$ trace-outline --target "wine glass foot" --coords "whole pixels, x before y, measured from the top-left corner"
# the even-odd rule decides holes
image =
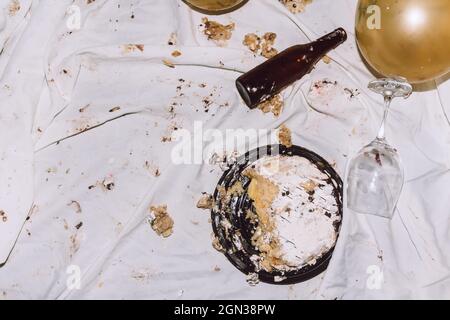
[[[384,96],[394,98],[399,97],[408,98],[411,94],[413,89],[411,84],[408,83],[405,78],[397,77],[395,78],[382,78],[374,80],[370,82],[368,88],[375,92]]]

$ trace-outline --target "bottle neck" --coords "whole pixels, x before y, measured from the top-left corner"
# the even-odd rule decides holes
[[[342,28],[338,28],[332,32],[318,39],[310,44],[313,49],[315,54],[324,55],[328,52],[334,49],[347,40],[347,35],[346,31]]]

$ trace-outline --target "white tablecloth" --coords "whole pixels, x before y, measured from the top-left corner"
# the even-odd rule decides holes
[[[50,0],[19,0],[20,10],[13,10],[13,0],[0,0],[0,211],[5,212],[0,226],[0,298],[95,299],[236,299],[307,299],[450,298],[450,198],[447,194],[450,183],[450,82],[440,81],[428,91],[416,92],[406,101],[395,101],[387,129],[388,140],[400,151],[406,171],[406,183],[393,220],[360,215],[346,210],[342,231],[332,260],[326,273],[307,282],[293,286],[248,285],[244,276],[211,246],[211,228],[208,212],[195,208],[202,192],[212,192],[223,171],[216,165],[207,163],[178,165],[172,161],[172,151],[178,142],[161,142],[175,128],[192,131],[196,123],[202,123],[204,129],[274,129],[285,123],[293,132],[294,143],[315,151],[332,163],[343,178],[349,158],[375,135],[383,111],[380,98],[365,88],[373,77],[364,66],[357,52],[353,31],[356,0],[315,0],[305,11],[294,16],[275,0],[252,0],[238,11],[211,19],[224,23],[235,22],[236,28],[226,46],[218,46],[205,38],[200,26],[203,15],[192,11],[180,1],[172,0]],[[233,87],[236,77],[265,59],[254,56],[241,44],[245,33],[275,32],[278,36],[275,46],[279,50],[316,38],[342,25],[349,32],[349,40],[330,55],[333,60],[330,64],[320,63],[314,71],[283,93],[287,105],[279,118],[246,108]],[[173,235],[166,240],[156,235],[147,222],[150,206],[166,204],[175,224]],[[339,82],[318,92],[311,85],[324,79]],[[175,47],[167,44],[172,33],[178,35]],[[177,65],[170,69],[161,62],[167,58]],[[346,88],[362,93],[352,99]],[[205,96],[213,102],[204,113]],[[177,58],[170,56],[175,48],[183,54]],[[80,282],[72,282],[79,271]],[[168,109],[176,102],[173,113]]]

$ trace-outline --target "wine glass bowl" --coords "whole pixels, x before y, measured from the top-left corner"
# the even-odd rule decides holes
[[[383,140],[377,138],[371,143],[363,148],[353,159],[348,174],[348,186],[347,199],[348,207],[356,212],[375,215],[390,218],[394,210],[403,186],[404,177],[403,168],[397,150],[393,148]]]
[[[401,193],[404,181],[404,171],[402,166],[400,157],[396,149],[389,145],[385,137],[385,126],[391,102],[394,98],[399,97],[408,98],[412,92],[412,86],[405,79],[399,78],[392,79],[388,78],[383,78],[372,81],[368,87],[373,91],[384,96],[385,108],[383,119],[377,136],[371,143],[360,150],[352,159],[349,166],[347,177],[347,207],[352,210],[360,213],[376,215],[387,218],[392,218],[393,213]]]

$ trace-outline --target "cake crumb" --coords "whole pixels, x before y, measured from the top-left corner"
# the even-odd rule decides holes
[[[173,51],[171,55],[174,57],[178,57],[182,55],[182,53],[178,50],[174,50],[176,51]]]
[[[214,203],[212,195],[211,195],[207,193],[203,193],[202,197],[201,197],[197,203],[197,208],[208,210],[213,208]]]
[[[306,5],[312,3],[312,0],[279,0],[291,13],[295,14],[303,12],[305,9]]]
[[[268,59],[273,57],[278,54],[278,50],[273,47],[277,36],[276,33],[270,32],[266,32],[261,39],[257,34],[253,33],[246,34],[244,37],[243,44],[249,48],[249,50],[256,54],[258,54]]]
[[[146,160],[144,163],[144,168],[148,170],[153,176],[157,178],[158,177],[161,175],[161,171],[160,170],[157,166],[150,162],[151,161]]]
[[[159,206],[150,206],[150,210],[154,218],[149,221],[152,228],[158,235],[165,238],[170,237],[173,233],[173,229],[174,223],[173,219],[169,215],[167,209],[167,205],[163,205]]]
[[[308,193],[313,193],[318,185],[314,181],[310,180],[307,181],[301,184],[301,187]]]
[[[144,50],[144,45],[142,44],[127,44],[122,47],[123,49],[123,53],[125,54],[133,52],[137,50],[141,52],[145,51]]]
[[[274,96],[259,104],[258,109],[260,109],[263,113],[267,113],[271,112],[275,117],[277,117],[281,114],[284,104],[284,102],[281,96],[281,95],[278,94]]]
[[[143,52],[144,50],[144,45],[142,44],[136,44],[135,46],[139,51]]]
[[[253,33],[248,33],[250,34],[246,34],[243,41],[243,44],[249,48],[252,52],[257,53],[261,47],[260,42],[261,44],[261,40],[260,37]]]
[[[225,252],[224,248],[223,247],[220,243],[219,239],[213,234],[212,235],[212,245],[214,249],[220,252]]]
[[[175,122],[171,122],[173,123],[170,123],[166,130],[165,135],[161,137],[161,142],[166,143],[172,142],[173,138],[174,132],[180,129],[180,126]]]
[[[269,33],[264,34],[263,39],[264,40],[262,43],[261,55],[266,58],[271,58],[278,54],[278,50],[274,48],[273,47],[274,44],[277,36],[276,34],[272,32],[267,32]]]
[[[245,193],[245,190],[242,185],[242,182],[238,180],[227,190],[227,197],[230,198],[234,196],[239,196]]]
[[[291,130],[283,124],[279,129],[278,136],[280,144],[281,144],[289,148],[293,146],[292,141]]]
[[[276,283],[280,283],[286,280],[288,278],[284,276],[275,276],[274,278],[274,282]]]
[[[325,55],[322,59],[322,61],[326,64],[330,64],[332,60],[331,59],[328,55]]]
[[[219,44],[222,44],[228,40],[232,37],[232,33],[235,28],[235,24],[231,23],[227,25],[224,25],[215,21],[209,20],[205,16],[202,20],[204,27],[203,33],[206,35],[208,40],[212,40]]]
[[[20,11],[21,7],[20,2],[17,0],[11,0],[10,4],[9,5],[9,16],[15,16],[18,11]]]
[[[98,183],[103,190],[104,191],[110,191],[114,189],[115,188],[115,184],[114,179],[112,176],[107,176],[109,177],[105,177],[100,183]]]
[[[259,279],[259,275],[256,273],[249,273],[246,278],[246,282],[251,286],[255,286],[259,284],[260,280]]]
[[[8,218],[8,217],[5,211],[1,210],[0,211],[0,217],[2,222],[7,222]]]
[[[122,108],[119,106],[117,106],[112,108],[108,111],[111,113],[115,112],[120,110]]]
[[[80,203],[77,201],[73,200],[66,205],[68,206],[73,207],[76,213],[81,213],[82,211]]]
[[[177,34],[175,33],[171,33],[168,40],[167,44],[171,46],[174,45],[178,44],[177,43]]]

